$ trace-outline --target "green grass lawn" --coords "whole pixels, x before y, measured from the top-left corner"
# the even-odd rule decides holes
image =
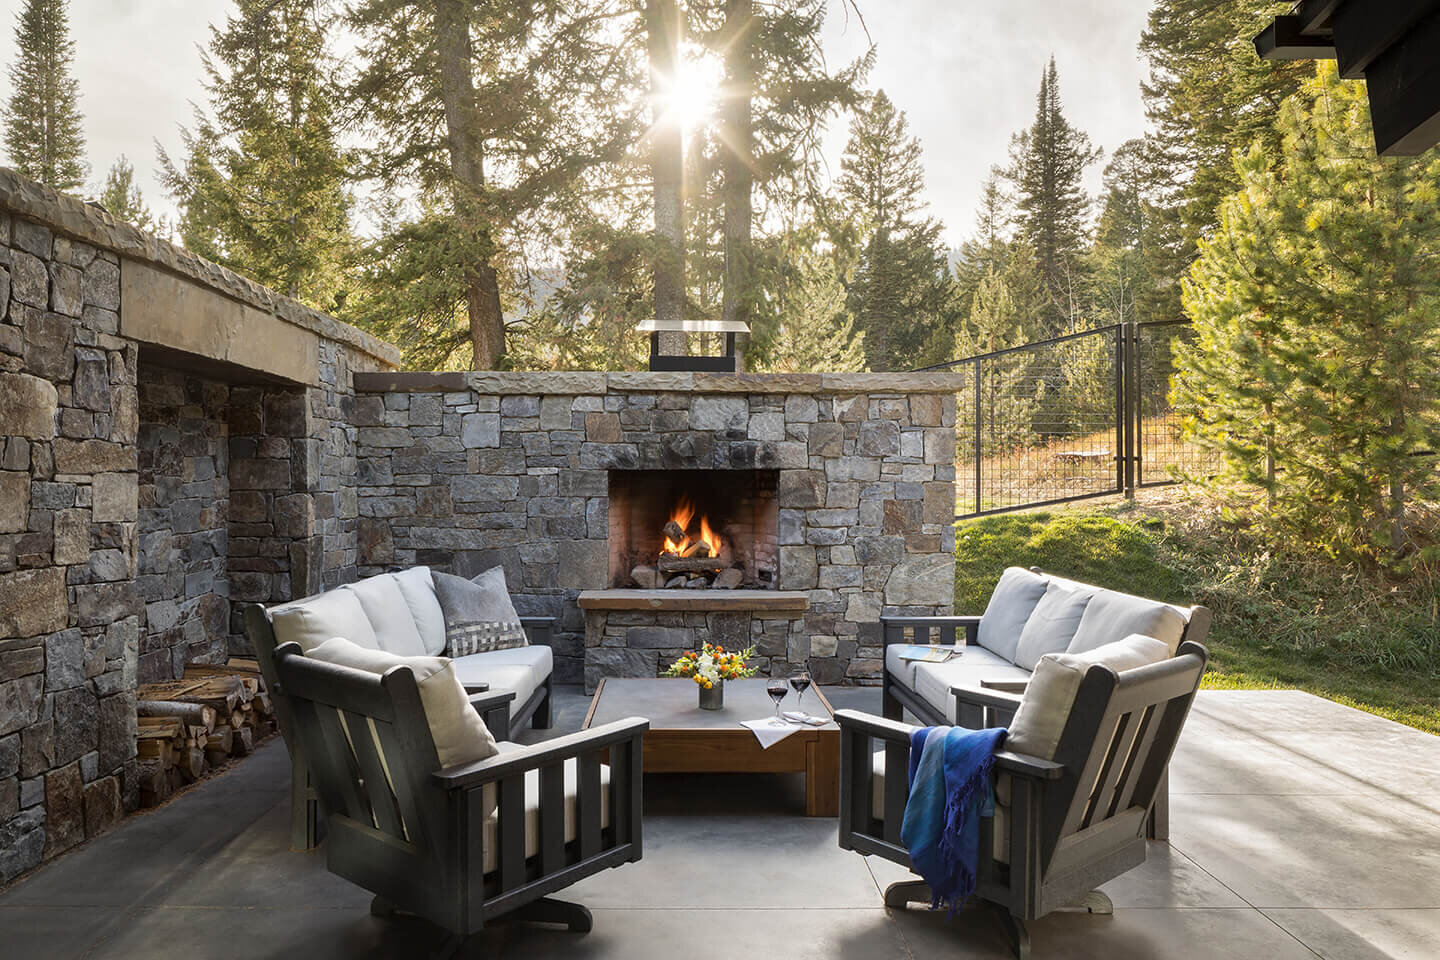
[[[1171,602],[1206,604],[1216,615],[1207,644],[1213,657],[1204,685],[1210,688],[1298,688],[1435,733],[1440,733],[1440,621],[1434,581],[1422,577],[1400,582],[1362,575],[1321,562],[1277,556],[1233,533],[1164,509],[1093,508],[986,517],[957,525],[956,613],[982,613],[995,582],[1005,566],[1037,566],[1071,578]]]

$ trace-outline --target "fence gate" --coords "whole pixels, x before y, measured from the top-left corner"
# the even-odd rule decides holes
[[[1168,400],[1174,344],[1192,334],[1188,322],[1180,321],[1116,324],[980,355],[929,368],[966,374],[967,383],[957,396],[956,488],[958,517],[972,517],[1134,491],[1138,487],[1172,483],[1176,471],[1199,467],[1201,453],[1181,438],[1178,419]]]

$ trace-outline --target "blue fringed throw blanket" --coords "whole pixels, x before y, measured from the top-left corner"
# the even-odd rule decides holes
[[[945,905],[953,912],[959,908],[975,889],[979,850],[979,819],[994,814],[990,775],[995,755],[1008,731],[1004,727],[974,731],[958,727],[926,727],[912,733],[908,775],[910,793],[903,815],[901,837],[914,867],[932,891],[932,909]]]

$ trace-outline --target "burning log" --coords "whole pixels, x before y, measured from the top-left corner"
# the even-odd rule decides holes
[[[686,532],[678,523],[673,520],[668,520],[663,528],[663,534],[669,539],[677,544],[683,544],[688,538]]]
[[[693,543],[686,547],[680,555],[685,558],[708,558],[712,556],[712,551],[708,543],[702,540]]]
[[[717,559],[713,558],[691,557],[682,558],[671,555],[663,555],[657,562],[658,571],[665,574],[692,573],[717,573],[723,568],[723,564]]]

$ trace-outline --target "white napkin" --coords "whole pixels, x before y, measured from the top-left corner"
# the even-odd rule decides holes
[[[792,734],[805,727],[801,724],[786,724],[782,727],[773,725],[771,717],[757,720],[742,721],[741,725],[751,730],[756,736],[762,748],[767,749]]]

